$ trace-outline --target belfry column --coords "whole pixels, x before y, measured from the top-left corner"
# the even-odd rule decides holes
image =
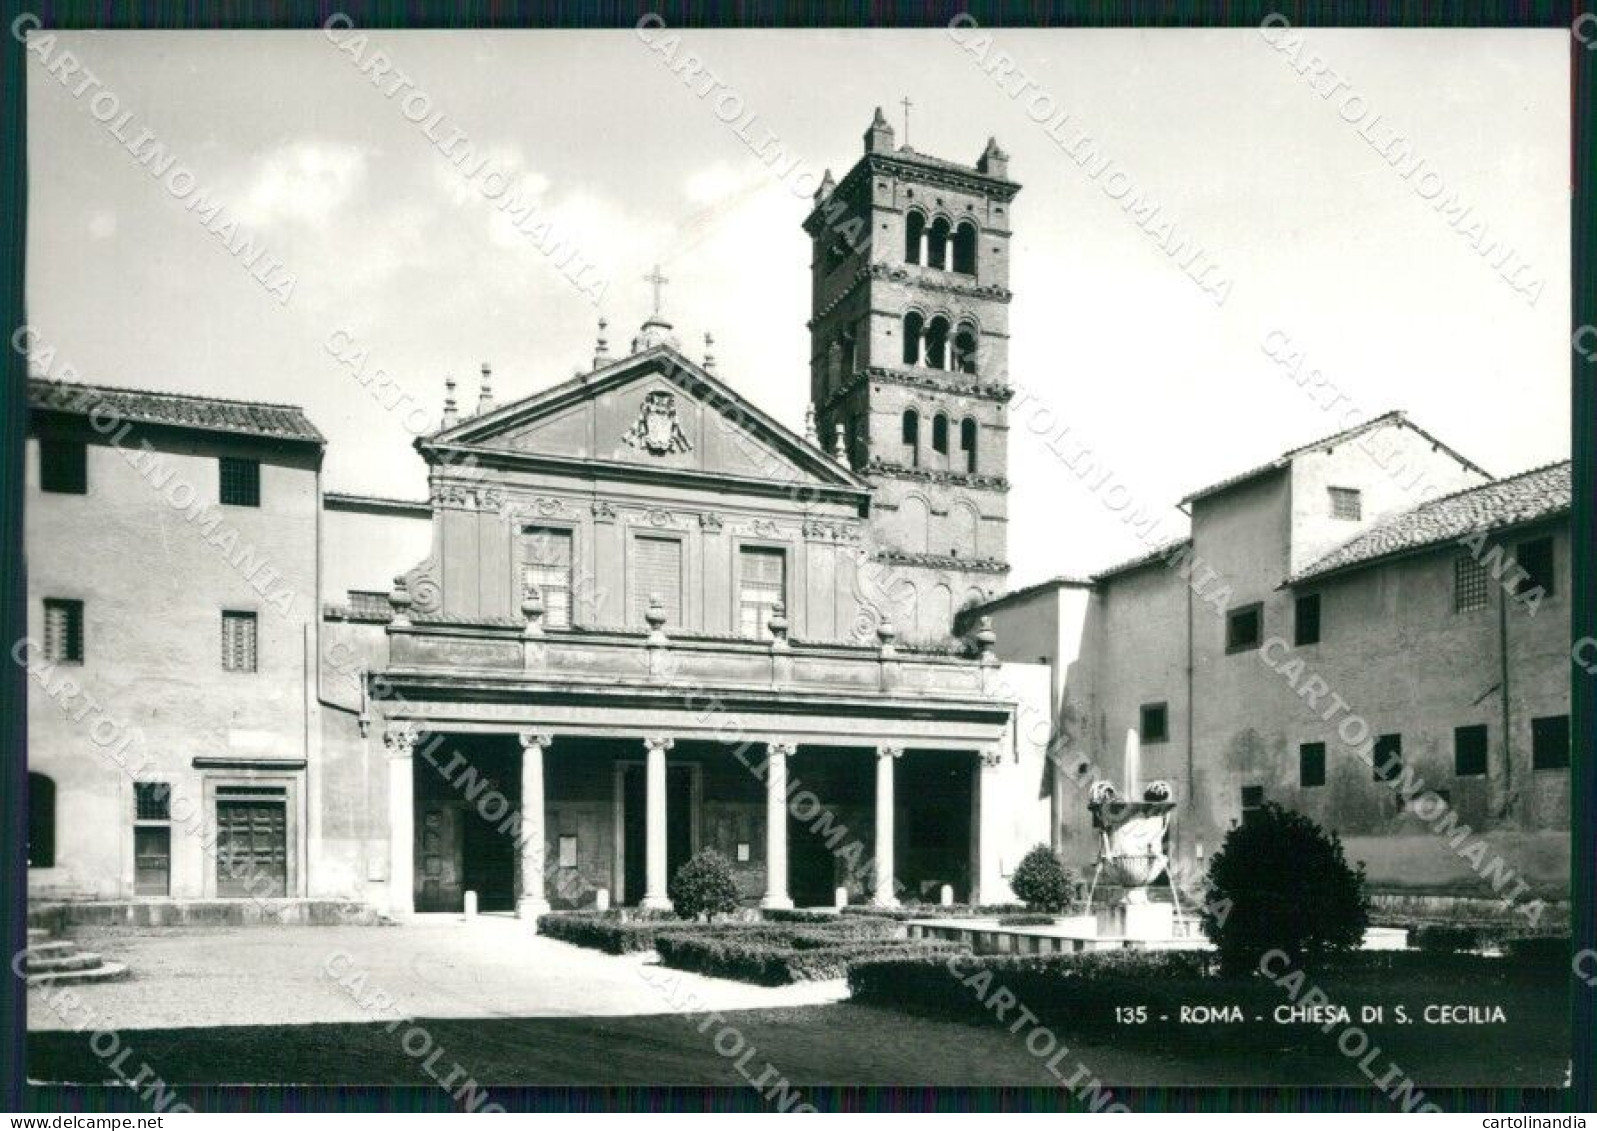
[[[667,893],[667,835],[666,828],[667,806],[667,752],[675,746],[672,737],[650,736],[644,739],[647,754],[646,769],[646,877],[645,892],[639,906],[646,909],[669,910],[672,905]]]
[[[545,857],[545,819],[544,752],[552,742],[552,736],[546,733],[522,732],[518,736],[523,749],[521,769],[521,798],[518,836],[521,887],[517,905],[517,917],[531,922],[551,908],[546,896]]]
[[[787,817],[787,760],[796,750],[792,743],[776,742],[769,744],[766,773],[767,857],[767,887],[760,906],[770,909],[791,909],[794,905],[788,890]]]
[[[877,748],[875,824],[875,892],[871,902],[878,907],[897,907],[894,853],[895,826],[894,822],[895,762],[903,753],[903,747],[883,745]]]
[[[394,726],[385,731],[383,741],[388,750],[389,836],[389,910],[396,915],[408,915],[414,913],[414,795],[413,754],[420,732],[408,726]]]

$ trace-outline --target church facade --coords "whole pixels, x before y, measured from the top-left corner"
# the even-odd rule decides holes
[[[827,398],[802,432],[776,421],[683,351],[659,306],[623,352],[598,347],[590,371],[529,397],[497,404],[488,370],[470,411],[447,399],[439,427],[414,445],[429,474],[426,503],[337,495],[322,486],[323,439],[299,409],[38,380],[30,390],[30,673],[30,881],[39,899],[343,898],[395,912],[515,911],[608,904],[667,907],[670,875],[693,851],[712,846],[732,861],[745,899],[767,907],[913,899],[1005,900],[1007,869],[1048,832],[1041,742],[1014,726],[1019,699],[1042,694],[1035,665],[1002,665],[986,628],[953,638],[954,608],[997,593],[1005,569],[1002,353],[1007,183],[996,146],[969,168],[893,149],[875,125],[859,167],[815,201],[818,354],[832,365],[845,309],[863,313],[862,345],[817,377]],[[888,233],[834,257],[833,193]],[[72,707],[89,699],[116,733],[102,744]],[[907,326],[918,326],[916,352],[889,353]]]

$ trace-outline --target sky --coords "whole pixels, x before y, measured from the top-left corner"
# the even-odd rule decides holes
[[[1346,424],[1324,406],[1339,394],[1365,418],[1396,408],[1497,476],[1569,455],[1569,154],[1567,35],[1556,30],[1308,31],[1302,49],[1279,50],[1256,30],[999,30],[981,59],[944,31],[716,31],[684,33],[670,58],[633,32],[375,32],[358,52],[319,33],[66,33],[56,42],[88,69],[65,85],[30,57],[28,321],[86,381],[302,405],[327,438],[326,489],[422,498],[426,473],[410,444],[422,419],[437,421],[446,373],[474,405],[480,363],[491,362],[501,405],[588,369],[602,312],[614,355],[650,312],[649,268],[662,265],[666,311],[693,358],[713,331],[718,373],[745,396],[797,429],[808,398],[809,240],[801,228],[814,175],[852,167],[879,104],[915,150],[972,164],[993,135],[1022,188],[1012,207],[1010,381],[1027,391],[1010,433],[1010,585],[1096,570],[1145,549],[1137,533],[1051,451],[1091,448],[1094,461],[1170,534],[1181,530],[1180,497]],[[421,127],[438,113],[437,138],[459,131],[592,265],[576,286],[441,153]],[[1048,136],[1048,105],[1072,115],[1058,136],[1091,135],[1138,200],[1154,202],[1226,284],[1223,304],[1196,284],[1131,212]],[[127,114],[125,140],[146,129],[279,267],[257,259],[259,281],[193,209],[188,183],[156,178],[111,132]],[[735,107],[749,137],[776,136],[792,172],[763,165],[723,117]],[[1018,98],[986,69],[1002,50],[1036,83]],[[708,97],[669,68],[690,51],[720,83]],[[411,400],[390,412],[373,396],[379,367]],[[1510,259],[1507,279],[1478,251],[1479,223]],[[1409,138],[1412,155],[1394,168],[1371,139]],[[397,68],[378,85],[358,68],[379,48]],[[1340,86],[1299,73],[1318,54]],[[1313,397],[1282,360],[1321,374]]]

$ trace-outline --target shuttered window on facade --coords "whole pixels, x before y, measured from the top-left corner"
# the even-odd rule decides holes
[[[222,665],[224,670],[238,672],[255,672],[257,668],[257,617],[254,612],[224,611],[222,615]]]
[[[756,547],[743,547],[740,552],[740,635],[763,640],[771,635],[768,623],[777,604],[785,603],[786,581],[786,554],[780,549]]]
[[[46,598],[44,602],[44,646],[46,658],[54,662],[82,663],[84,658],[83,602],[78,600]]]
[[[570,530],[534,527],[525,529],[523,540],[523,573],[522,594],[524,598],[535,589],[540,590],[545,611],[544,622],[549,627],[566,628],[572,625],[573,539]]]
[[[682,543],[675,539],[648,537],[638,537],[633,544],[632,593],[633,621],[638,626],[647,626],[646,614],[651,596],[658,596],[663,603],[667,629],[682,627]]]

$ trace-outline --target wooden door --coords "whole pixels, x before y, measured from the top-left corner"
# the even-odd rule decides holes
[[[217,854],[217,894],[222,897],[281,897],[287,895],[287,862],[286,807],[282,800],[217,800],[218,849]]]
[[[458,802],[420,801],[418,805],[414,854],[415,858],[414,897],[416,910],[420,912],[456,912],[464,910],[464,837],[462,804]]]

